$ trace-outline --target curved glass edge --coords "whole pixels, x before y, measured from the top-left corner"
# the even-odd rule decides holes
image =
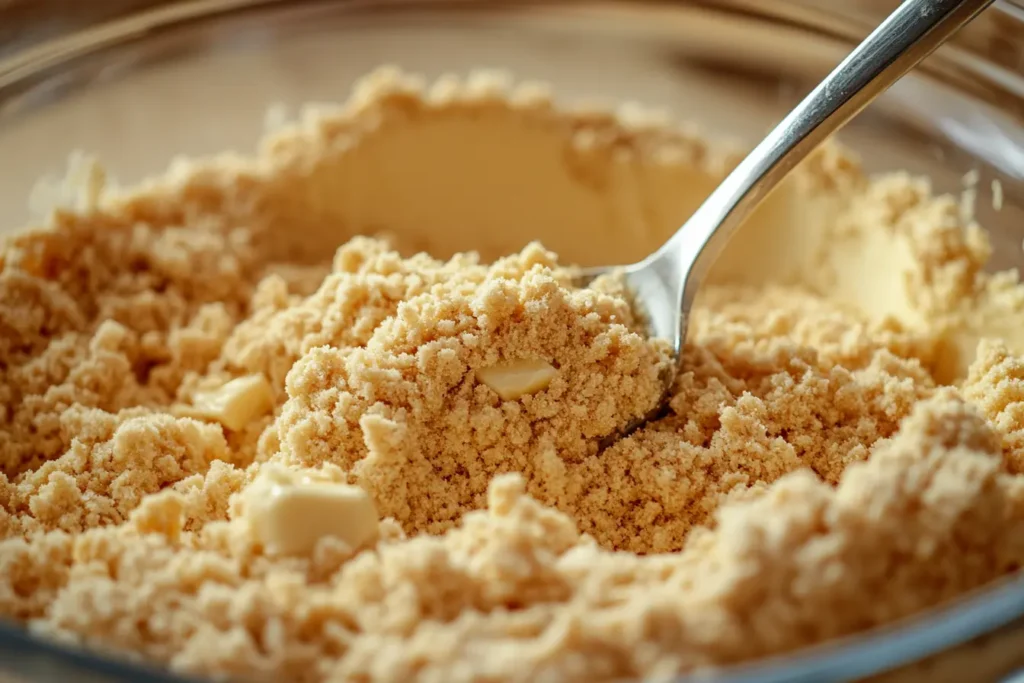
[[[970,647],[975,641],[990,635],[995,636],[1000,629],[1024,630],[1024,574],[1002,580],[998,587],[988,587],[962,597],[946,606],[919,614],[907,620],[893,623],[866,633],[828,642],[784,660],[780,657],[724,672],[721,676],[701,679],[718,683],[817,683],[823,681],[848,681],[885,673],[897,673],[899,668],[916,664],[934,655],[951,653],[951,648]],[[1020,664],[1024,667],[1024,651]]]
[[[199,679],[181,677],[156,666],[125,661],[93,651],[67,646],[34,636],[14,624],[0,622],[0,680],[4,683],[38,683],[42,681],[58,683],[74,682],[81,683],[198,683]]]
[[[934,656],[945,656],[966,648],[987,637],[998,638],[1001,632],[1024,633],[1024,575],[1004,579],[999,586],[980,589],[982,593],[965,596],[948,605],[872,631],[827,642],[809,649],[786,654],[749,664],[680,677],[676,683],[820,683],[826,681],[849,681],[882,674],[897,674],[901,668],[913,666]],[[93,683],[199,683],[199,679],[183,677],[153,666],[120,660],[95,652],[69,647],[36,637],[13,625],[0,623],[0,673],[26,677],[25,683],[72,680]],[[1021,653],[1020,669],[1009,673],[1000,683],[1024,683],[1024,652]]]
[[[987,586],[944,607],[922,613],[906,621],[759,662],[680,678],[679,683],[698,680],[719,683],[792,683],[851,680],[890,672],[968,646],[988,635],[998,636],[1001,629],[1024,629],[1024,575],[1004,579],[998,587]],[[209,15],[262,6],[283,5],[286,0],[199,0],[185,3],[153,2],[155,8],[113,19],[114,30],[87,18],[74,28],[86,29],[98,39],[94,42],[77,35],[67,36],[67,28],[57,32],[58,38],[44,38],[26,51],[0,51],[0,81],[9,83],[41,64],[46,68],[86,55],[97,49],[116,46],[121,39],[138,37],[140,31],[169,27],[175,23],[197,20]],[[0,622],[0,674],[27,677],[25,681],[82,681],[100,683],[128,683],[140,680],[161,683],[193,683],[198,680],[180,676],[158,668],[40,639],[14,624]],[[1024,4],[1018,0],[998,0],[991,21],[1004,27],[999,35],[1005,37],[1007,25],[1012,26],[1011,36],[1024,38]],[[959,44],[976,54],[991,56],[992,43],[977,39],[981,32],[968,33]],[[868,1],[850,3],[854,12],[872,11],[875,17],[895,6],[895,0]],[[1024,668],[1002,679],[1001,683],[1024,683]],[[406,0],[392,4],[430,4],[419,0]],[[721,0],[717,5],[730,6],[744,3]],[[797,0],[792,4],[817,5],[813,1]]]

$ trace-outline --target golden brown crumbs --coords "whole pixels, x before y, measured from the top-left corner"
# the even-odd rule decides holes
[[[1024,291],[1010,275],[986,276],[987,239],[950,197],[933,197],[926,182],[898,174],[869,180],[838,146],[824,149],[755,218],[747,230],[807,237],[806,246],[754,257],[742,238],[726,253],[692,311],[687,345],[666,416],[603,449],[603,441],[657,405],[671,350],[645,337],[617,282],[573,288],[571,270],[533,237],[579,261],[624,262],[643,254],[677,226],[733,159],[685,130],[635,110],[616,115],[556,110],[542,88],[507,86],[487,75],[426,86],[388,69],[367,79],[343,109],[316,112],[270,137],[258,158],[221,157],[176,167],[165,177],[120,195],[89,184],[87,202],[7,239],[0,257],[0,613],[43,637],[155,660],[180,673],[303,681],[553,681],[658,678],[780,654],[908,617],[1006,575],[1024,562],[1024,356]],[[543,376],[500,396],[493,370],[526,361]],[[282,500],[293,510],[331,510],[332,519],[289,539]],[[758,281],[757,262],[776,259],[777,276]],[[480,172],[481,158],[502,163],[492,174]]]

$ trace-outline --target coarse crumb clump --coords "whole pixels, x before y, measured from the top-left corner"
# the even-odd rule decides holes
[[[0,612],[46,638],[154,660],[182,673],[305,681],[553,681],[658,678],[775,655],[912,616],[1016,570],[1024,560],[1024,348],[1024,291],[1011,276],[984,274],[987,240],[949,197],[934,197],[925,182],[899,175],[868,179],[839,147],[826,147],[755,217],[750,237],[791,233],[793,248],[769,254],[741,239],[726,253],[692,312],[683,362],[665,416],[607,446],[607,440],[657,405],[672,358],[666,343],[648,339],[614,278],[576,289],[572,268],[531,236],[576,256],[622,262],[658,243],[734,159],[696,136],[630,106],[617,115],[555,109],[543,88],[508,85],[490,73],[426,86],[386,69],[368,78],[344,108],[317,111],[272,135],[254,160],[228,156],[176,166],[163,178],[118,195],[90,181],[86,201],[8,239],[0,255]],[[297,510],[336,515],[288,534]],[[503,159],[498,179],[475,172],[481,159]],[[767,259],[779,268],[759,282],[758,262]],[[864,263],[880,259],[877,281]]]

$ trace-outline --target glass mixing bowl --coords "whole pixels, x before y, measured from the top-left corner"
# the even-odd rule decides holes
[[[893,0],[823,3],[812,0],[594,1],[350,0],[201,0],[173,3],[139,0],[87,3],[53,0],[0,1],[0,230],[10,230],[30,219],[27,199],[39,177],[62,175],[70,151],[81,149],[102,159],[112,175],[127,184],[161,171],[172,157],[254,147],[270,103],[294,108],[306,102],[342,100],[356,77],[387,62],[430,76],[482,66],[505,67],[522,77],[546,80],[566,99],[636,100],[670,109],[678,118],[694,120],[712,131],[752,144],[894,6]],[[993,233],[995,269],[1014,267],[1024,260],[1024,4],[1002,1],[859,117],[840,137],[864,157],[869,170],[904,169],[929,175],[939,191],[960,192],[967,172],[976,177],[978,219]],[[843,681],[848,680],[1011,681],[1024,661],[1024,578],[1010,577],[996,585],[908,621],[782,657],[701,676],[702,681]],[[0,681],[181,681],[165,673],[36,640],[15,626],[0,625]],[[523,232],[522,243],[539,236]]]

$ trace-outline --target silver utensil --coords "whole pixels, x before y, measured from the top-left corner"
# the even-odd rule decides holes
[[[963,26],[992,4],[995,0],[906,0],[818,85],[737,167],[733,170],[681,228],[662,247],[642,261],[633,265],[582,269],[576,284],[584,287],[603,274],[622,273],[637,310],[645,316],[650,335],[671,341],[677,362],[667,377],[662,404],[681,366],[688,316],[698,288],[723,248],[750,213],[802,159]],[[660,404],[652,413],[628,426],[628,432],[652,418],[664,407]]]

